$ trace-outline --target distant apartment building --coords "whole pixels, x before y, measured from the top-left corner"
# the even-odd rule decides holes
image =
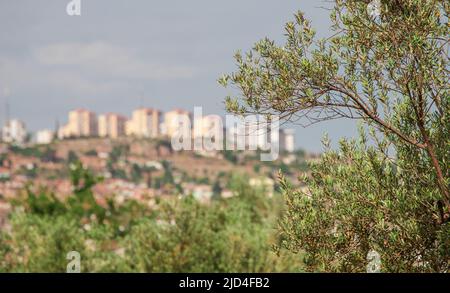
[[[205,139],[209,139],[212,144],[210,148],[216,149],[215,150],[223,148],[224,134],[224,128],[223,124],[222,119],[219,115],[209,115],[205,116],[202,116],[194,119],[193,131],[193,135],[197,145]],[[205,145],[202,145],[205,150],[209,147]]]
[[[52,142],[54,138],[54,132],[50,130],[46,129],[45,130],[41,130],[36,133],[36,143],[39,144],[48,144]]]
[[[113,113],[106,113],[108,114],[99,115],[98,120],[98,134],[100,137],[104,137],[117,138],[125,135],[125,126],[127,118],[121,115]]]
[[[27,132],[26,128],[25,123],[19,120],[15,119],[11,120],[10,120],[3,126],[2,131],[2,138],[3,142],[8,143],[16,143],[21,144],[25,142],[27,137]]]
[[[165,113],[164,118],[164,134],[168,136],[168,137],[172,137],[174,134],[179,133],[180,129],[185,128],[191,128],[191,113],[187,111],[180,109],[176,109]]]
[[[90,111],[83,109],[78,109],[73,111],[69,112],[68,123],[61,128],[58,135],[60,138],[77,137],[84,137],[95,136],[98,134],[97,127],[97,121],[96,114]]]
[[[284,129],[280,130],[280,137],[279,135],[280,141],[280,151],[285,151],[289,153],[291,153],[295,151],[295,133],[294,129]]]
[[[194,122],[194,126],[193,133],[195,138],[200,137],[212,137],[212,136],[216,137],[223,136],[223,125],[222,118],[218,115],[206,115],[208,116],[203,116],[195,119]]]
[[[126,122],[126,128],[125,126],[126,135],[140,137],[148,137],[152,138],[156,137],[160,135],[160,130],[159,130],[161,115],[160,111],[154,109],[148,108],[141,108],[134,111],[132,115],[131,119]]]
[[[270,143],[278,143],[278,137],[272,137],[271,133],[270,124],[260,123],[256,120],[249,120],[238,118],[233,123],[229,125],[226,131],[226,135],[227,145],[230,147],[235,147],[238,149],[247,149],[249,150],[266,149],[270,146]]]

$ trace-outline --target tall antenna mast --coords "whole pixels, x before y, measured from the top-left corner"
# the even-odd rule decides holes
[[[59,119],[57,117],[55,120],[55,133],[57,134],[60,127]]]
[[[139,105],[140,103],[139,107],[142,108],[144,107],[144,102],[143,104],[144,98],[144,94],[145,93],[141,92],[139,98]]]
[[[5,104],[5,114],[6,124],[8,124],[10,120],[10,109],[9,104],[8,97],[6,97]]]
[[[8,86],[7,86],[2,89],[2,93],[5,98],[5,124],[9,123],[10,119],[10,114],[9,103],[8,99],[10,95],[10,90]]]

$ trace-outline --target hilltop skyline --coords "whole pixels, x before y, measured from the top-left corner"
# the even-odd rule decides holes
[[[132,5],[117,1],[82,1],[82,16],[68,17],[65,12],[66,1],[17,1],[0,3],[0,99],[0,120],[4,121],[6,95],[10,106],[10,117],[25,121],[31,131],[53,127],[57,118],[61,123],[65,123],[65,113],[74,108],[88,108],[98,113],[109,112],[128,113],[139,106],[156,108],[166,111],[179,107],[189,110],[201,105],[207,114],[225,115],[223,101],[228,92],[215,82],[221,75],[234,70],[233,53],[241,48],[245,52],[257,41],[266,36],[279,42],[283,40],[283,24],[292,18],[292,12],[301,8],[311,20],[319,36],[328,36],[328,12],[320,7],[327,6],[327,2],[285,1],[282,6],[273,1],[232,1],[222,2],[200,1],[168,1],[153,3],[146,1],[134,1]],[[352,136],[356,127],[352,121],[336,121],[306,128],[296,126],[296,145],[309,151],[320,151],[322,135],[327,131],[335,144],[341,136]],[[5,95],[5,88],[10,92]]]

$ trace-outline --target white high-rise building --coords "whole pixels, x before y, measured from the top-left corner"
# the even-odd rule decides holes
[[[284,129],[280,130],[280,151],[285,151],[291,153],[295,151],[295,130],[293,129]]]
[[[194,122],[193,133],[196,145],[202,145],[203,149],[208,151],[215,150],[219,150],[223,148],[224,134],[224,129],[221,117],[217,115],[208,115],[206,116],[195,117]]]
[[[111,113],[106,113],[108,114],[99,115],[98,120],[98,134],[100,137],[104,137],[117,138],[125,135],[126,117],[119,114]]]
[[[133,135],[139,137],[147,137],[154,138],[160,136],[160,128],[161,112],[155,109],[149,108],[141,108],[134,111],[130,120],[126,121],[125,128],[126,135]]]
[[[36,133],[36,143],[39,144],[50,144],[53,140],[55,135],[53,131],[46,129],[42,130],[41,130]]]
[[[235,147],[240,150],[258,150],[256,149],[265,150],[271,147],[271,145],[279,143],[279,136],[277,131],[272,129],[272,125],[264,120],[258,120],[254,117],[250,117],[244,118],[237,117],[233,119],[227,120],[227,133],[226,138],[228,147]]]
[[[59,129],[58,137],[61,138],[80,137],[97,136],[97,119],[96,114],[92,112],[85,109],[77,109],[69,112],[68,123]]]
[[[163,124],[164,133],[166,136],[171,137],[173,136],[181,130],[184,129],[190,129],[191,127],[192,116],[190,112],[180,109],[175,109],[164,114],[164,126]]]
[[[21,144],[25,142],[26,141],[27,133],[26,127],[24,122],[21,121],[16,119],[13,119],[8,121],[2,130],[2,138],[3,142],[10,143],[16,143]]]

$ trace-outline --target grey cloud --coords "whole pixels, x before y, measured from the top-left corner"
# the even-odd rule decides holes
[[[3,81],[2,88],[11,88],[12,92],[7,95],[13,95],[19,91],[25,91],[28,89],[31,93],[34,89],[41,88],[58,89],[68,91],[72,94],[85,95],[89,95],[103,93],[111,93],[124,86],[124,83],[119,81],[110,82],[106,81],[97,81],[70,70],[65,69],[49,70],[43,70],[30,63],[25,62],[21,60],[0,58],[0,79]]]
[[[186,79],[194,77],[196,69],[188,66],[164,64],[140,58],[136,52],[128,48],[124,48],[102,41],[87,43],[57,43],[35,49],[33,53],[35,58],[40,64],[54,67],[63,66],[69,66],[80,70],[86,74],[98,74],[104,77],[108,77],[130,79],[159,80],[163,80]]]

